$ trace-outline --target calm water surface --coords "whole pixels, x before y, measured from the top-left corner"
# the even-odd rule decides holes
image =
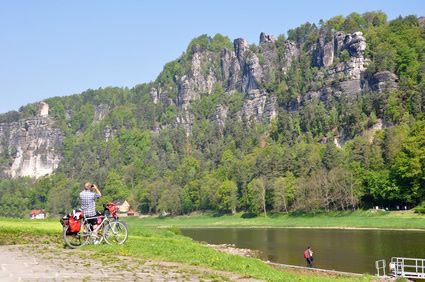
[[[375,260],[386,259],[388,273],[388,263],[392,257],[425,258],[425,232],[415,231],[388,231],[366,230],[334,230],[312,229],[258,228],[180,228],[183,234],[192,238],[197,241],[203,241],[213,244],[234,244],[238,247],[262,251],[261,259],[273,262],[292,265],[307,266],[303,254],[309,244],[314,252],[314,267],[318,268],[361,273],[376,274]]]

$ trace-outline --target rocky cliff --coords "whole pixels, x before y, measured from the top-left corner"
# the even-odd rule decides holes
[[[190,134],[191,131],[191,117],[183,112],[188,110],[191,102],[200,98],[201,93],[211,93],[217,83],[225,89],[225,95],[237,91],[245,94],[243,106],[238,116],[249,118],[253,116],[259,122],[270,121],[277,114],[276,95],[267,91],[264,86],[269,82],[274,71],[286,72],[295,60],[299,60],[300,50],[296,43],[286,40],[284,47],[284,55],[279,58],[275,36],[261,33],[258,48],[253,49],[244,38],[234,39],[234,51],[224,47],[220,53],[203,50],[198,45],[193,48],[194,53],[191,59],[191,71],[187,74],[180,77],[175,77],[177,92],[177,98],[171,98],[169,94],[174,89],[164,89],[160,84],[151,90],[151,100],[155,103],[162,103],[168,106],[175,104],[181,109],[182,113],[171,126],[177,126],[182,123]],[[353,97],[366,91],[379,92],[383,89],[392,90],[397,89],[397,75],[387,72],[376,73],[371,79],[365,76],[367,61],[364,56],[366,48],[366,40],[361,32],[347,34],[325,27],[320,30],[319,37],[316,44],[311,48],[315,59],[313,63],[318,69],[313,78],[318,86],[316,90],[302,93],[282,107],[288,111],[297,111],[312,99],[318,99],[326,105],[328,100],[332,97],[337,99],[342,95]],[[224,125],[228,109],[223,105],[218,105],[211,121]],[[342,61],[341,53],[345,55]],[[155,131],[161,131],[159,126]]]
[[[9,177],[17,177],[22,176],[39,177],[47,174],[51,174],[55,168],[57,168],[60,161],[62,159],[60,151],[65,138],[64,132],[60,129],[52,127],[55,121],[55,119],[48,116],[48,105],[44,103],[38,110],[38,115],[27,119],[22,119],[17,122],[0,124],[0,138],[1,142],[0,149],[0,154],[4,157],[9,157],[9,162],[4,163],[0,173],[2,178]]]
[[[229,96],[236,92],[242,93],[242,106],[236,116],[249,120],[255,118],[257,122],[270,122],[277,115],[278,106],[288,111],[296,111],[314,99],[321,100],[325,106],[331,98],[338,100],[341,95],[355,97],[358,93],[390,91],[398,89],[398,79],[396,75],[387,71],[377,73],[370,77],[365,76],[368,61],[364,56],[366,48],[366,40],[361,32],[347,34],[324,27],[320,31],[318,39],[309,50],[312,60],[311,65],[316,67],[312,80],[313,87],[289,101],[278,103],[277,93],[266,86],[275,79],[276,74],[284,76],[300,62],[300,54],[306,50],[301,50],[299,45],[290,41],[278,42],[273,35],[260,34],[258,46],[248,44],[247,40],[240,38],[234,40],[233,47],[213,51],[194,44],[185,72],[172,78],[173,84],[154,83],[150,91],[151,101],[156,104],[161,103],[166,107],[176,105],[180,112],[174,121],[156,125],[153,129],[153,133],[157,133],[167,127],[184,127],[188,135],[192,133],[192,127],[194,123],[194,115],[190,110],[192,101],[198,100],[203,95],[210,95],[218,84],[224,91],[224,95]],[[36,106],[37,115],[17,122],[0,124],[0,155],[4,161],[0,171],[1,177],[11,177],[26,176],[37,177],[52,173],[62,158],[60,153],[65,137],[64,132],[53,126],[55,119],[49,116],[49,106],[41,101]],[[230,106],[225,104],[217,104],[210,117],[212,122],[224,127]],[[92,126],[98,123],[113,110],[113,105],[100,104],[95,106]],[[107,124],[102,131],[104,141],[114,137],[115,129]],[[66,121],[72,118],[76,112],[72,110],[65,110]],[[83,132],[77,131],[77,136]]]

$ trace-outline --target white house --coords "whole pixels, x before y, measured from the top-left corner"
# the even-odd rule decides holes
[[[48,214],[44,209],[40,210],[33,210],[30,214],[30,219],[43,219],[47,218]]]

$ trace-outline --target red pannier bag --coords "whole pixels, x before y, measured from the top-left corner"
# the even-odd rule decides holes
[[[96,215],[97,223],[99,225],[102,223],[103,219],[103,214],[104,216],[103,212],[98,211]]]
[[[116,204],[112,203],[108,203],[107,205],[109,213],[110,211],[111,216],[115,218],[116,216],[117,209]]]
[[[68,229],[69,223],[69,218],[70,218],[68,214],[67,216],[64,216],[63,219],[62,217],[60,221],[63,226],[64,229],[67,228],[66,231],[67,229],[67,233],[71,233],[71,231],[69,227]]]
[[[71,232],[79,232],[81,227],[81,225],[80,220],[77,220],[73,218],[75,217],[70,217],[69,222],[69,227],[70,225]]]
[[[116,211],[116,204],[112,203],[108,203],[108,208],[110,213],[111,212],[112,213]]]

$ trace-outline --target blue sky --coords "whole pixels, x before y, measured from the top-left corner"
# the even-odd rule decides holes
[[[362,1],[257,1],[223,1],[219,0],[213,1],[110,1],[106,0],[74,1],[25,1],[0,1],[0,98],[0,113],[16,110],[21,106],[55,96],[65,96],[101,87],[114,86],[127,86],[131,88],[137,84],[155,80],[165,63],[174,60],[184,52],[191,39],[203,34],[214,35],[219,32],[232,40],[241,37],[247,39],[249,43],[258,43],[260,33],[279,35],[308,21],[317,24],[320,19],[326,20],[337,15],[347,15],[353,12],[362,14],[366,11],[383,10],[391,20],[400,15],[404,16],[409,15],[425,16],[425,1]]]

